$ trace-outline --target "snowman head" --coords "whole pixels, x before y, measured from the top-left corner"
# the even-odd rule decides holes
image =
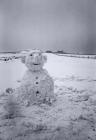
[[[42,70],[44,64],[47,60],[47,57],[44,55],[43,54],[40,50],[35,50],[31,51],[25,56],[21,58],[21,60],[24,64],[25,62],[25,64],[29,70],[33,71],[36,72],[34,71],[38,71]]]

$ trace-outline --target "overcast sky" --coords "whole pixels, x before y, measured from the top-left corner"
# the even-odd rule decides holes
[[[52,50],[54,51],[59,50],[63,50],[69,53],[84,53],[82,54],[89,53],[94,53],[96,54],[96,6],[96,0],[0,0],[0,51],[17,51],[23,49],[31,49],[36,48],[44,50]]]

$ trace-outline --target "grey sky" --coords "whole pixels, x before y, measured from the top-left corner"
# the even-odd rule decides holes
[[[96,53],[96,27],[95,29],[96,21],[96,1],[94,0],[0,0],[0,51],[17,51],[23,49],[38,48],[46,50],[64,50],[71,53]]]

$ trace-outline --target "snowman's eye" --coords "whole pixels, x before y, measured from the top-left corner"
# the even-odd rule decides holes
[[[33,56],[33,54],[30,54],[30,56]]]

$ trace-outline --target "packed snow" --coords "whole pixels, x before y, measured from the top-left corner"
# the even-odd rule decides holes
[[[11,119],[6,119],[4,116],[5,111],[3,107],[7,96],[5,91],[8,87],[14,89],[19,86],[22,78],[26,69],[25,65],[21,63],[20,58],[19,60],[21,54],[18,55],[18,59],[12,59],[8,61],[0,60],[0,94],[1,92],[0,101],[1,106],[0,109],[0,138],[4,140],[10,139],[15,140],[52,140],[96,140],[96,71],[95,73],[96,65],[96,59],[79,58],[73,57],[59,56],[55,54],[51,54],[46,53],[48,60],[44,67],[45,67],[54,80],[55,85],[55,89],[56,101],[50,106],[43,104],[39,106],[34,105],[30,107],[25,108],[21,108],[22,115]]]

